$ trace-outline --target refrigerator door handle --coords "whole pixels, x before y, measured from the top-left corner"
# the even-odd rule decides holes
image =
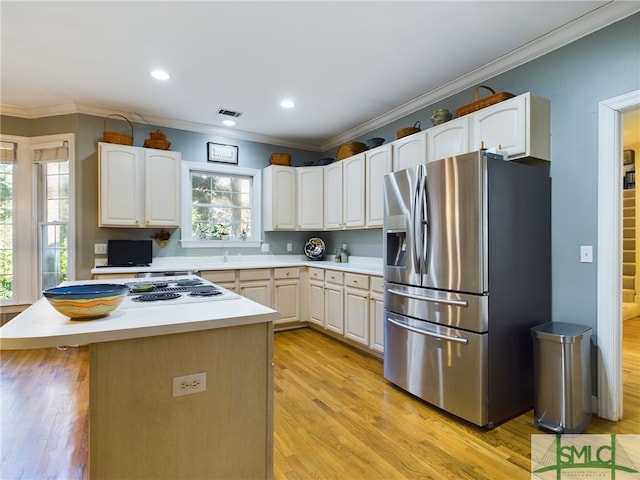
[[[413,200],[413,204],[411,209],[412,219],[413,249],[412,247],[413,261],[418,274],[422,274],[422,260],[419,251],[419,245],[422,245],[422,240],[421,235],[422,231],[421,218],[419,214],[418,208],[421,198],[421,188],[422,170],[418,168],[418,178],[416,179]]]
[[[416,300],[425,301],[435,303],[439,303],[456,306],[464,307],[468,307],[468,302],[464,300],[459,300],[441,299],[437,298],[411,294],[393,289],[388,290],[389,293]]]
[[[429,236],[430,233],[429,228],[428,207],[427,184],[427,179],[426,175],[423,175],[420,180],[420,220],[421,242],[421,255],[420,255],[422,263],[421,270],[423,275],[428,274],[428,264],[429,252],[428,254]]]
[[[398,322],[390,318],[385,319],[395,325],[399,327],[410,331],[415,333],[440,339],[459,343],[466,344],[468,343],[468,339],[458,336],[452,336],[440,334],[433,332],[428,331],[417,328]]]

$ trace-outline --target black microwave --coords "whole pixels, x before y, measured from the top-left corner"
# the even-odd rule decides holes
[[[113,267],[148,266],[152,261],[152,240],[107,240],[107,260],[108,266]]]

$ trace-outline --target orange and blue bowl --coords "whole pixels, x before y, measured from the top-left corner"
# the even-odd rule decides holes
[[[90,319],[103,317],[108,315],[117,308],[129,292],[128,286],[120,284],[83,284],[79,285],[71,285],[51,288],[43,291],[43,295],[58,312],[72,319]]]

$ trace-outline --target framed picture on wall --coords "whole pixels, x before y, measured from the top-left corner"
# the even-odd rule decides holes
[[[210,162],[219,162],[233,164],[238,164],[238,146],[220,144],[212,142],[207,142],[207,160]]]

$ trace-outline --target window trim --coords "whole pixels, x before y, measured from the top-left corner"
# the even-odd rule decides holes
[[[76,279],[76,219],[75,196],[75,134],[71,133],[67,134],[63,134],[40,136],[30,138],[31,158],[33,163],[46,163],[46,161],[38,162],[35,161],[35,151],[40,149],[47,148],[59,143],[67,143],[67,159],[69,171],[69,218],[67,224],[67,237],[68,241],[67,248],[67,281],[72,281]],[[41,245],[38,244],[38,272],[39,284],[41,283],[42,265],[42,258],[40,258],[40,251]],[[39,221],[37,226],[38,230],[37,234],[39,237],[41,230],[41,225]]]
[[[181,246],[185,248],[253,248],[260,247],[262,234],[262,214],[261,210],[262,200],[262,171],[258,169],[221,165],[199,162],[181,161],[182,172],[181,179]],[[246,176],[252,178],[252,210],[254,214],[252,224],[253,238],[245,240],[195,240],[184,237],[185,232],[191,232],[191,186],[190,177],[192,172],[199,172],[197,171],[216,174],[225,174]]]
[[[34,303],[41,295],[41,267],[40,250],[38,241],[39,227],[37,220],[37,194],[35,180],[34,149],[52,142],[68,141],[68,151],[69,173],[69,207],[67,280],[74,280],[76,276],[76,247],[75,236],[76,228],[75,199],[75,133],[28,137],[0,134],[0,141],[12,142],[17,144],[17,155],[14,167],[14,207],[16,203],[16,192],[30,192],[20,198],[22,207],[19,211],[15,210],[14,231],[14,256],[13,260],[14,278],[14,297],[10,300],[0,300],[2,306],[26,305]]]

